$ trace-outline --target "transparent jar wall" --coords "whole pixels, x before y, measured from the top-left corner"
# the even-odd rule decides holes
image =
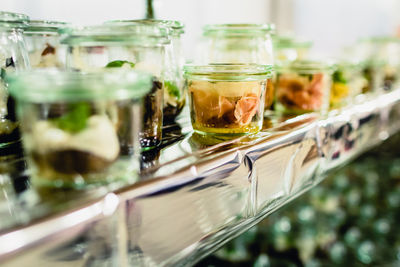
[[[363,87],[362,92],[363,93],[375,93],[379,92],[383,89],[384,79],[383,65],[376,62],[371,61],[366,63],[365,62],[362,72],[363,77],[365,78],[367,82],[365,86]]]
[[[199,49],[198,55],[196,58],[196,63],[202,64],[219,63],[251,63],[267,65],[273,64],[273,56],[272,41],[270,35],[266,35],[261,37],[253,36],[212,36],[204,37],[203,41]]]
[[[400,39],[399,41],[386,43],[382,46],[380,50],[381,56],[384,60],[385,64],[383,68],[383,86],[384,90],[391,90],[400,85]]]
[[[184,57],[182,49],[182,43],[180,35],[176,34],[171,37],[171,44],[166,45],[166,61],[165,81],[164,100],[164,124],[173,123],[175,119],[180,113],[185,105],[186,99],[186,92],[184,84],[183,73]]]
[[[315,112],[326,113],[329,107],[330,92],[332,81],[331,73],[329,71],[316,71],[312,73],[305,73],[293,71],[277,71],[277,75],[275,83],[276,99],[276,110],[281,113],[288,115],[296,115],[311,112]]]
[[[140,101],[124,100],[94,100],[87,101],[61,101],[46,103],[36,103],[23,100],[18,103],[18,114],[20,119],[24,146],[29,165],[32,171],[32,184],[38,188],[62,188],[85,189],[90,185],[109,185],[113,188],[135,181],[139,165],[138,153],[131,153],[132,146],[138,146],[138,141],[133,139],[138,135],[138,130],[131,125],[132,115],[140,114]],[[130,114],[118,112],[122,110],[132,110]],[[140,119],[136,115],[135,120]]]
[[[140,133],[141,139],[141,146],[144,148],[151,148],[156,146],[161,142],[162,136],[163,110],[163,86],[166,73],[165,58],[165,50],[164,46],[151,47],[131,46],[102,46],[72,46],[68,48],[67,57],[67,68],[75,70],[79,70],[91,72],[94,71],[101,71],[111,62],[119,60],[127,61],[135,64],[133,68],[136,70],[146,71],[154,76],[153,87],[150,93],[144,98],[143,109],[143,125]],[[131,64],[125,64],[121,67],[131,68]]]
[[[60,44],[60,38],[58,34],[54,33],[45,33],[35,32],[24,35],[29,56],[30,60],[31,68],[50,68],[65,69],[66,47]]]
[[[362,60],[366,62],[364,71],[365,77],[369,80],[370,84],[363,92],[378,92],[382,90],[390,90],[396,87],[400,86],[400,41],[382,40],[368,40],[360,43],[357,47],[360,52]]]
[[[274,47],[274,58],[275,62],[279,62],[279,61],[283,62],[308,59],[307,58],[309,53],[309,47],[297,47],[299,48],[293,47],[288,47],[284,48]]]
[[[3,80],[7,73],[22,70],[29,68],[29,61],[24,42],[22,31],[14,29],[4,28],[0,27],[0,72],[1,70],[0,79],[0,147],[13,142],[19,139],[18,126],[15,113],[15,102],[13,98],[9,96],[6,85]]]
[[[188,77],[187,80],[192,125],[194,130],[201,133],[206,133],[224,135],[254,133],[262,129],[265,93],[269,79],[263,79],[255,81],[229,81],[199,80]]]

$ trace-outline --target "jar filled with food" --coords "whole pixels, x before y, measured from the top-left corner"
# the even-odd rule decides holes
[[[21,14],[0,11],[0,148],[7,147],[20,139],[18,128],[18,125],[15,114],[15,103],[13,98],[9,96],[7,86],[3,79],[10,73],[28,68],[29,68],[29,59],[25,47],[23,36],[23,30],[27,25],[29,18],[28,16]]]
[[[121,20],[106,22],[109,23],[139,23],[141,24],[164,28],[167,30],[171,43],[165,46],[165,53],[166,59],[165,64],[166,66],[164,74],[164,106],[163,110],[164,120],[163,118],[164,124],[169,124],[173,123],[175,119],[181,112],[185,104],[186,98],[186,93],[184,90],[184,81],[182,73],[182,69],[185,62],[182,47],[182,35],[184,32],[184,26],[180,21],[145,19],[140,20]]]
[[[362,93],[363,88],[367,87],[368,81],[362,76],[362,65],[358,63],[348,62],[343,61],[336,63],[332,77],[332,84],[330,98],[330,108],[339,108],[347,105],[351,103],[355,96]]]
[[[193,129],[200,134],[227,135],[239,135],[257,133],[262,128],[265,95],[268,81],[272,78],[272,66],[268,65],[244,64],[212,64],[202,66],[188,65],[184,67],[184,73],[188,89],[191,119]]]
[[[115,23],[103,25],[82,27],[80,28],[67,28],[61,31],[63,34],[61,43],[68,45],[67,60],[67,69],[89,72],[103,71],[108,68],[120,68],[144,71],[152,74],[153,78],[153,86],[151,90],[144,100],[143,107],[143,125],[141,133],[141,145],[143,149],[150,149],[155,147],[160,144],[162,137],[163,111],[163,99],[164,75],[166,68],[165,48],[170,42],[167,31],[163,28],[135,23]],[[122,110],[119,112],[128,112]]]
[[[31,68],[35,69],[38,68],[50,68],[65,69],[65,64],[66,51],[65,47],[60,45],[60,37],[58,30],[67,26],[66,22],[49,21],[35,20],[31,20],[28,27],[24,30],[24,35],[29,56]]]
[[[375,37],[361,40],[358,47],[361,52],[362,50],[365,68],[364,72],[367,79],[371,81],[369,88],[365,88],[365,91],[378,91],[383,90],[388,91],[400,85],[400,38],[396,37]]]
[[[300,40],[290,36],[274,35],[272,38],[273,42],[274,52],[274,62],[283,62],[299,60],[304,60],[307,58],[309,51],[312,46],[312,42],[308,41]]]
[[[273,49],[271,35],[274,29],[274,26],[269,24],[216,24],[212,25],[206,25],[203,30],[204,43],[200,50],[196,63],[202,64],[225,63],[244,63],[268,65],[273,64]]]
[[[141,121],[141,100],[150,90],[152,86],[152,77],[147,74],[121,70],[98,73],[35,71],[7,76],[11,94],[16,98],[18,106],[17,111],[20,120],[24,147],[32,172],[32,182],[35,187],[84,189],[105,184],[112,184],[119,185],[134,181],[139,167],[139,143],[138,138]]]
[[[311,112],[319,112],[323,113],[327,111],[329,106],[329,100],[333,69],[332,65],[316,61],[295,61],[278,66],[277,65],[275,86],[276,94],[276,110],[281,113],[289,115],[296,115]]]

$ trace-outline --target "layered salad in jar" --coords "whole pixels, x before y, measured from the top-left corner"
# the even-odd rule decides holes
[[[0,51],[0,106],[0,148],[3,144],[5,145],[11,143],[20,139],[18,125],[15,112],[15,101],[13,97],[9,96],[5,81],[7,73],[12,73],[15,69],[15,63],[12,57],[8,57]]]
[[[362,72],[362,67],[359,63],[345,62],[340,62],[335,65],[335,69],[332,78],[332,83],[330,99],[330,108],[339,108],[349,104],[356,95],[361,94],[363,89],[368,85],[368,81],[363,77]]]
[[[140,99],[150,90],[151,83],[150,76],[146,74],[109,72],[93,74],[87,74],[75,72],[56,73],[30,72],[8,78],[10,82],[10,90],[19,103],[19,115],[22,127],[24,148],[33,171],[32,177],[34,185],[39,187],[85,189],[88,185],[123,184],[132,180],[139,168],[138,153],[134,154],[126,153],[124,144],[136,142],[138,151],[138,138],[141,113]],[[125,110],[130,109],[130,116],[125,116],[119,112],[121,108]]]
[[[141,147],[145,150],[155,147],[160,144],[162,135],[163,113],[163,104],[164,88],[163,83],[160,77],[161,75],[161,70],[159,66],[144,61],[135,63],[130,61],[122,60],[116,60],[108,63],[105,67],[107,68],[117,68],[138,70],[152,74],[152,86],[150,91],[143,100],[143,107],[142,130],[140,133],[140,141]]]
[[[329,99],[331,83],[332,67],[323,63],[311,61],[296,61],[282,65],[277,68],[277,75],[275,85],[277,110],[282,113],[289,115],[303,114],[309,112],[322,112],[327,111],[329,104]]]

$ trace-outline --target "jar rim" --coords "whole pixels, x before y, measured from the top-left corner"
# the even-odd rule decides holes
[[[242,80],[266,78],[271,78],[274,70],[272,65],[248,64],[211,64],[207,65],[184,65],[184,74],[186,77],[191,76],[201,77],[205,78],[231,80]]]
[[[44,20],[30,20],[25,30],[24,29],[24,33],[28,33],[43,32],[58,33],[59,28],[63,28],[68,27],[69,23],[60,21]]]
[[[362,38],[358,41],[360,42],[364,42],[379,43],[389,43],[396,42],[394,43],[400,42],[400,37],[394,36],[372,36],[374,37]]]
[[[171,33],[171,34],[175,34],[179,35],[184,33],[184,29],[185,25],[181,22],[176,20],[168,20],[148,19],[134,19],[132,20],[113,20],[105,22],[106,24],[123,23],[138,23],[148,25],[152,25],[164,27],[168,29]]]
[[[288,71],[293,71],[307,73],[312,73],[320,71],[325,71],[332,72],[335,70],[335,66],[333,63],[329,62],[325,62],[314,60],[294,60],[296,61],[281,63],[276,65],[277,72]]]
[[[131,43],[161,45],[171,43],[166,30],[166,29],[158,27],[145,25],[137,23],[113,23],[109,24],[86,26],[80,26],[60,28],[58,32],[62,35],[61,44],[76,45],[82,44],[93,45],[104,43]]]
[[[296,38],[291,36],[277,35],[273,35],[272,38],[273,43],[275,48],[279,49],[280,47],[281,49],[288,48],[308,48],[312,47],[313,43],[312,41],[297,39]]]
[[[3,27],[8,27],[13,28],[11,27],[18,28],[22,28],[26,27],[28,22],[29,22],[30,17],[26,15],[21,13],[17,13],[4,11],[0,11],[0,26]]]
[[[275,29],[275,24],[235,24],[231,24],[208,24],[203,27],[203,35],[206,36],[224,35],[229,36],[237,36],[258,35],[265,35],[273,33]]]
[[[131,70],[105,70],[101,72],[89,72],[91,73],[68,71],[45,71],[41,70],[25,71],[9,74],[5,78],[9,86],[10,93],[17,99],[22,101],[29,102],[43,103],[59,101],[67,101],[72,102],[82,100],[109,99],[119,100],[130,99],[137,99],[141,98],[149,92],[152,86],[153,76],[147,73]],[[114,87],[114,91],[109,89]]]

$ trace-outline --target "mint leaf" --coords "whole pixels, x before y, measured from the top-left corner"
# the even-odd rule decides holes
[[[65,131],[72,133],[76,133],[86,128],[87,124],[87,121],[90,115],[90,108],[89,104],[85,103],[77,103],[75,104],[71,104],[69,107],[70,111],[62,116],[58,118],[53,120],[53,122],[55,126]]]
[[[175,96],[178,100],[180,97],[180,91],[176,84],[170,81],[165,81],[165,87],[169,95]]]
[[[106,66],[106,68],[117,68],[121,67],[125,64],[127,64],[132,68],[134,68],[135,64],[131,62],[124,60],[117,60],[109,62]]]

